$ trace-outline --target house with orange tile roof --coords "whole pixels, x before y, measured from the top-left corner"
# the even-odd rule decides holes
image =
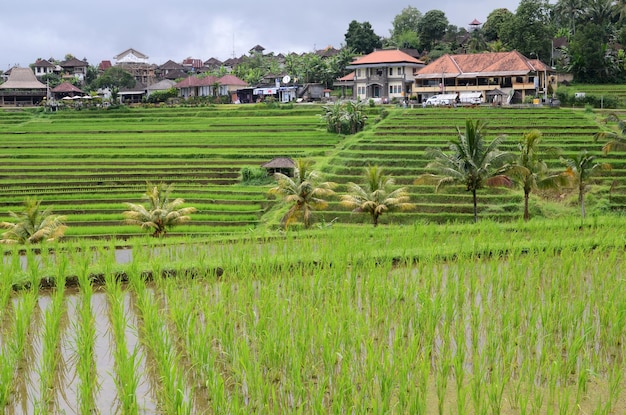
[[[421,103],[425,101],[430,97],[439,94],[464,94],[474,92],[482,93],[484,103],[491,92],[497,90],[502,91],[508,98],[508,102],[523,102],[529,96],[541,98],[547,97],[548,86],[552,84],[552,89],[556,89],[556,79],[554,70],[544,63],[536,59],[530,59],[516,51],[504,52],[480,53],[476,54],[444,55],[417,71],[413,88],[413,92]]]
[[[403,99],[411,94],[411,89],[414,82],[414,71],[425,66],[423,62],[400,50],[392,49],[378,50],[356,59],[346,67],[354,70],[353,85],[353,98],[363,100],[373,98],[378,98],[390,100],[394,98]]]

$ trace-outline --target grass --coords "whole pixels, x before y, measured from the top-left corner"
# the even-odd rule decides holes
[[[132,263],[116,264],[110,243],[92,252],[85,243],[64,255],[45,255],[30,268],[33,281],[52,276],[76,275],[81,283],[76,310],[69,323],[79,342],[75,350],[79,380],[76,407],[93,408],[98,390],[88,376],[94,369],[91,354],[99,341],[93,329],[94,319],[108,318],[114,346],[115,366],[105,371],[116,380],[118,407],[126,413],[141,412],[138,379],[145,376],[158,385],[157,406],[170,412],[196,413],[219,412],[339,413],[348,407],[357,412],[420,413],[550,413],[574,410],[620,412],[626,405],[622,372],[626,366],[620,352],[626,333],[626,287],[622,280],[626,219],[607,215],[582,223],[577,220],[533,220],[526,222],[463,224],[365,227],[341,225],[305,232],[254,234],[230,242],[196,243],[189,239],[133,242]],[[32,331],[52,325],[63,312],[63,290],[55,290],[44,320],[28,327]],[[89,298],[103,291],[108,299],[107,316],[94,315]],[[45,328],[42,332],[43,349],[55,350],[61,341],[58,333]],[[105,275],[106,287],[93,291],[88,283],[98,273]],[[15,344],[22,329],[2,332],[8,344]],[[38,297],[35,289],[12,294],[22,301]],[[140,342],[129,348],[129,332],[138,333]],[[14,266],[9,260],[0,267],[3,276]],[[56,252],[70,248],[70,244],[56,245]],[[130,327],[132,313],[137,313],[136,327]],[[213,271],[219,266],[224,272],[218,279]],[[41,365],[53,373],[55,364]],[[6,408],[11,408],[11,388]]]

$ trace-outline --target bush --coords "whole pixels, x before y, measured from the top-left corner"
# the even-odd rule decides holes
[[[260,167],[243,167],[240,171],[240,180],[242,184],[251,185],[261,185],[268,184],[272,181],[272,177],[268,175],[266,170]]]

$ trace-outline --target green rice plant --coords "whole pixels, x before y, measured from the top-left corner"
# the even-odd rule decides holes
[[[3,333],[6,339],[2,345],[0,359],[0,408],[4,409],[10,400],[13,390],[15,379],[21,360],[24,356],[28,343],[34,311],[37,304],[37,291],[31,289],[18,299],[13,307],[14,313],[12,320],[13,324],[8,331]]]
[[[142,335],[141,340],[150,351],[155,361],[156,369],[158,374],[161,403],[166,413],[179,414],[191,414],[192,407],[184,379],[184,375],[180,369],[180,356],[167,328],[163,323],[157,302],[152,292],[146,288],[141,276],[136,272],[131,272],[130,280],[137,297],[137,307],[140,311]],[[152,271],[160,274],[158,267]]]
[[[39,390],[40,395],[35,402],[35,413],[48,413],[54,405],[54,387],[57,376],[57,371],[59,371],[60,357],[59,346],[62,333],[62,318],[65,311],[65,268],[61,267],[56,278],[57,287],[52,296],[52,300],[44,314],[42,341],[43,341],[41,359],[38,371],[40,382]]]
[[[114,377],[119,405],[119,410],[126,414],[136,414],[140,412],[136,393],[139,381],[139,375],[138,370],[139,366],[138,351],[137,347],[129,352],[126,340],[126,331],[128,324],[124,302],[124,293],[119,282],[111,272],[105,273],[106,283],[106,293],[109,300],[109,307],[111,326],[115,343],[115,347],[112,353],[114,357],[115,370]]]
[[[90,413],[96,410],[95,399],[95,395],[98,389],[98,383],[95,362],[95,353],[96,331],[93,312],[91,305],[93,290],[89,276],[89,262],[85,261],[81,264],[81,269],[78,275],[81,295],[76,326],[74,331],[75,335],[76,353],[78,357],[76,371],[79,379],[78,396],[78,406],[81,413]]]

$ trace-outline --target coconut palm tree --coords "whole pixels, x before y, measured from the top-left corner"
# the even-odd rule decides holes
[[[604,120],[605,123],[612,122],[617,122],[617,127],[618,131],[603,131],[595,134],[594,137],[595,141],[608,140],[603,146],[603,151],[605,155],[612,151],[621,151],[626,150],[626,123],[620,119],[618,115],[614,113],[610,113]]]
[[[274,173],[278,183],[274,188],[270,189],[269,193],[281,197],[285,203],[293,204],[283,217],[281,223],[285,229],[291,224],[301,219],[306,229],[309,228],[313,221],[313,212],[316,210],[323,210],[329,205],[325,198],[335,195],[334,189],[337,185],[332,182],[323,182],[321,174],[317,171],[311,169],[312,165],[312,161],[307,159],[297,159],[295,162],[294,177],[293,178],[281,173]]]
[[[518,180],[524,192],[524,221],[530,220],[529,207],[529,199],[531,192],[540,189],[552,189],[567,185],[569,176],[562,173],[551,174],[545,162],[539,158],[539,145],[543,136],[539,130],[534,130],[523,134],[522,138],[518,144],[519,153],[516,160],[511,164],[504,167],[503,170],[505,174]]]
[[[125,223],[134,225],[138,225],[143,229],[149,229],[153,230],[152,236],[160,237],[166,234],[168,229],[172,227],[189,221],[191,214],[198,210],[193,207],[181,207],[184,203],[184,199],[178,198],[171,200],[171,192],[174,185],[158,184],[153,184],[147,181],[146,191],[141,198],[147,200],[147,205],[131,203],[125,203],[129,210],[124,212]]]
[[[474,221],[477,222],[477,190],[485,185],[494,186],[512,186],[512,181],[505,175],[497,172],[511,157],[510,153],[499,151],[498,146],[504,141],[504,136],[499,136],[489,143],[484,140],[482,129],[486,126],[480,120],[474,121],[467,119],[464,132],[457,128],[458,138],[448,143],[451,152],[447,153],[440,149],[432,149],[427,152],[427,156],[434,159],[425,167],[436,174],[424,174],[417,178],[415,184],[434,183],[437,191],[443,186],[454,183],[465,183],[466,190],[472,192]]]
[[[609,164],[596,162],[596,157],[583,150],[582,152],[570,159],[561,159],[567,168],[566,173],[576,185],[578,189],[578,200],[581,210],[582,218],[584,219],[586,215],[584,200],[584,196],[587,190],[587,184],[591,177],[601,170],[608,170],[611,168]]]
[[[348,182],[348,194],[341,196],[341,205],[353,209],[353,212],[365,212],[371,215],[373,224],[376,228],[378,224],[380,216],[384,213],[396,210],[409,210],[414,208],[414,204],[409,203],[410,197],[405,187],[394,189],[395,180],[391,177],[384,174],[382,169],[377,166],[366,167],[364,172],[365,180],[365,185],[362,187],[352,182]]]
[[[24,202],[24,207],[23,211],[19,213],[9,212],[10,216],[17,221],[15,223],[7,222],[1,222],[0,227],[9,230],[2,234],[1,243],[17,243],[21,244],[30,243],[38,243],[44,241],[50,242],[62,237],[67,227],[64,223],[66,216],[54,215],[49,208],[41,211],[41,201],[34,198],[27,198]]]

